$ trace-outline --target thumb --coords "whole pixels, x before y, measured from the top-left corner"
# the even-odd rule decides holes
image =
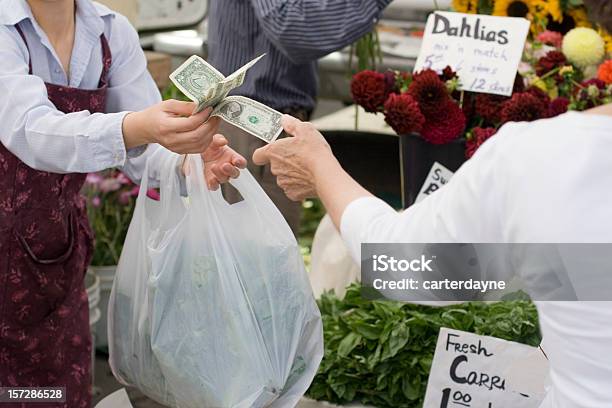
[[[303,122],[292,116],[286,114],[285,113],[281,119],[281,124],[286,133],[291,134],[289,135],[295,136],[297,129],[298,125]]]
[[[270,147],[270,145],[269,145],[262,147],[255,150],[252,157],[254,164],[259,165],[263,165],[268,164],[270,160],[268,151]]]
[[[193,102],[182,101],[171,99],[163,102],[163,107],[166,112],[172,113],[178,116],[182,116],[189,117],[192,113],[196,106],[197,105]]]

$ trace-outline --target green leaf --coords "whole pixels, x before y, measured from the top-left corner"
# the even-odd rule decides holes
[[[362,338],[359,334],[353,333],[349,333],[340,343],[338,347],[338,355],[341,357],[345,357],[349,355],[355,347],[357,347],[361,342]]]
[[[418,400],[421,396],[421,389],[422,385],[421,380],[419,376],[412,376],[407,375],[403,377],[403,383],[402,391],[405,397],[409,400]]]
[[[360,322],[350,326],[350,327],[365,338],[371,340],[377,340],[380,336],[382,332],[382,329],[374,325],[369,324]]]

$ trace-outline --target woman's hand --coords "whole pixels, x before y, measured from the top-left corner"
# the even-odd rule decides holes
[[[207,149],[218,129],[219,121],[217,117],[209,118],[213,108],[208,108],[197,114],[190,116],[197,104],[190,102],[186,102],[174,100],[166,100],[142,111],[129,113],[125,116],[122,127],[126,149],[149,143],[157,143],[172,151],[180,154],[195,153],[201,153]]]
[[[231,178],[237,178],[240,173],[240,169],[244,169],[247,164],[246,159],[228,146],[228,142],[226,138],[220,134],[216,134],[208,148],[201,154],[202,159],[204,163],[204,174],[207,185],[210,190],[217,190],[221,184],[226,182]],[[188,174],[189,170],[188,162],[185,160],[183,163],[183,174]]]
[[[271,163],[271,173],[277,176],[277,183],[291,200],[298,201],[317,195],[316,181],[317,183],[316,167],[327,161],[336,161],[327,142],[311,123],[303,122],[288,115],[283,115],[282,124],[286,132],[294,137],[285,138],[258,149],[254,152],[253,159],[254,163],[260,165]]]
[[[205,178],[209,189],[214,191],[218,189],[220,184],[226,182],[231,178],[237,178],[240,174],[240,169],[246,168],[247,162],[245,158],[229,147],[227,139],[219,134],[215,134],[212,142],[206,150],[202,154],[202,158],[204,162],[204,168]]]

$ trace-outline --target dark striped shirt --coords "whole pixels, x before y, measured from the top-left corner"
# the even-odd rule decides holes
[[[297,108],[314,109],[317,87],[317,59],[352,43],[370,30],[390,0],[211,0],[209,13],[208,60],[226,76],[260,54],[267,53],[265,57],[249,70],[243,85],[236,90],[236,94],[247,96],[278,110]]]

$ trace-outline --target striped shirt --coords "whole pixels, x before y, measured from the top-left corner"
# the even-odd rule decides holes
[[[236,94],[247,96],[278,110],[297,109],[313,110],[315,103],[317,88],[317,59],[352,43],[370,30],[391,0],[211,0],[209,14],[208,61],[226,76],[260,54],[267,53],[265,57],[249,70],[243,85],[236,90]]]

